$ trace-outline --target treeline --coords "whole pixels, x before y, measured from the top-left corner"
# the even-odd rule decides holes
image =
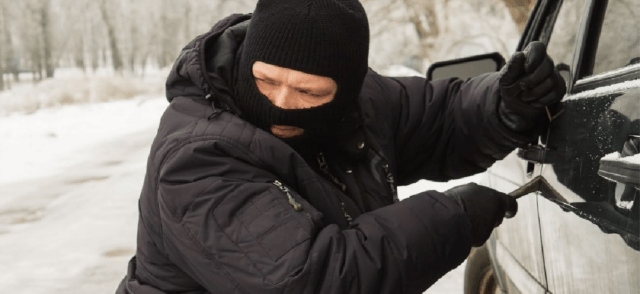
[[[26,72],[31,73],[35,82],[55,75],[56,67],[76,67],[86,71],[95,71],[99,68],[109,68],[118,73],[127,72],[142,76],[146,67],[150,65],[161,67],[170,66],[183,46],[195,36],[206,31],[219,19],[232,12],[250,12],[255,4],[255,0],[18,0],[0,0],[0,91],[10,86],[12,82],[19,81],[19,74]]]
[[[395,59],[391,64],[401,64],[422,72],[427,65],[440,60],[460,57],[454,51],[460,48],[482,47],[480,51],[484,50],[497,51],[506,56],[511,55],[512,39],[518,38],[524,30],[530,13],[534,7],[536,0],[360,0],[367,10],[371,28],[372,51],[369,56],[380,55],[370,60],[370,66],[375,67],[381,63],[387,63],[389,59]],[[487,52],[462,52],[462,55],[485,53]],[[513,28],[512,32],[504,28]],[[395,57],[392,53],[398,53]]]
[[[12,82],[18,81],[21,73],[31,73],[34,82],[55,76],[56,68],[65,67],[77,67],[86,72],[94,72],[99,69],[110,68],[113,72],[143,75],[148,66],[163,67],[170,66],[183,46],[195,36],[208,30],[216,21],[229,14],[251,12],[258,0],[11,0],[0,0],[0,91],[10,86]],[[515,25],[514,36],[523,30],[529,13],[534,6],[535,0],[360,0],[367,10],[371,26],[372,42],[370,57],[370,67],[379,68],[393,64],[405,64],[419,71],[424,71],[424,64],[456,56],[451,53],[455,48],[485,47],[508,55],[509,48],[504,43],[508,32],[502,32],[501,28]],[[477,11],[476,15],[461,13],[465,8]]]

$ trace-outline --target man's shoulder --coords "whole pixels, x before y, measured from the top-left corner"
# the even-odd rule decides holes
[[[214,111],[212,107],[199,100],[181,97],[172,101],[163,116],[152,149],[156,151],[158,157],[169,157],[186,147],[190,149],[189,145],[198,145],[210,150],[207,156],[234,157],[240,157],[245,161],[266,162],[272,161],[264,155],[291,151],[289,147],[283,142],[239,117],[226,111]],[[164,160],[160,160],[156,163],[161,165]]]
[[[387,125],[399,111],[401,104],[401,98],[403,94],[402,85],[395,79],[381,75],[369,68],[362,88],[359,99],[362,111],[366,117],[371,117],[370,123],[378,124],[384,121]]]
[[[361,91],[360,97],[361,103],[387,103],[395,101],[398,101],[402,94],[404,86],[397,78],[384,76],[371,69],[369,69],[364,81]]]

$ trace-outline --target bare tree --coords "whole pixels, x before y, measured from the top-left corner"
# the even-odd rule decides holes
[[[34,0],[28,1],[19,2],[21,15],[19,26],[22,51],[25,55],[24,58],[28,65],[31,72],[32,72],[34,81],[38,81],[42,79],[42,42],[38,24],[39,24],[38,2]]]
[[[53,77],[55,68],[54,62],[52,58],[53,48],[52,33],[50,13],[51,7],[51,0],[42,0],[38,8],[40,30],[42,42],[42,54],[43,58],[42,62],[44,66],[47,79]]]
[[[3,91],[5,88],[4,75],[7,67],[6,62],[7,60],[5,51],[5,46],[7,45],[7,41],[5,39],[6,34],[5,34],[7,23],[5,9],[5,0],[0,0],[0,44],[3,44],[0,47],[0,91]]]
[[[59,39],[56,48],[56,54],[53,56],[55,61],[62,60],[66,60],[70,63],[67,66],[71,65],[81,69],[86,73],[87,61],[85,55],[85,45],[87,37],[86,31],[87,23],[87,18],[92,16],[93,11],[89,11],[90,3],[86,0],[66,0],[57,2],[53,11],[54,18],[58,20],[58,24],[56,32],[64,32],[65,39]]]
[[[25,0],[20,2],[16,3],[20,22],[17,26],[20,31],[19,37],[22,50],[27,56],[20,56],[27,61],[34,76],[34,81],[38,81],[45,77],[53,77],[55,68],[53,33],[51,13],[51,0]],[[11,33],[4,32],[11,37]]]
[[[434,58],[432,54],[435,44],[434,40],[440,35],[441,29],[438,20],[436,5],[437,0],[362,0],[363,3],[368,12],[369,21],[371,25],[371,33],[372,39],[379,38],[389,38],[382,35],[386,32],[391,31],[397,28],[406,27],[412,29],[417,37],[417,44],[409,47],[416,48],[412,50],[419,58],[430,61]],[[410,59],[409,55],[404,59]],[[422,70],[421,66],[416,70]],[[402,42],[407,43],[406,39]]]
[[[100,31],[99,24],[93,21],[93,18],[88,18],[87,26],[88,28],[87,33],[89,37],[88,46],[89,47],[88,52],[90,60],[92,70],[95,72],[100,66],[99,58],[101,54],[101,46],[99,41],[100,39],[98,32]]]
[[[118,45],[118,41],[117,39],[114,19],[111,18],[115,16],[115,12],[110,15],[109,7],[106,0],[101,0],[99,3],[99,7],[101,15],[107,30],[107,34],[111,56],[111,60],[113,67],[116,72],[120,72],[123,68],[123,64]],[[113,2],[109,1],[110,4],[117,4],[117,2]]]
[[[529,15],[535,5],[536,1],[532,0],[503,0],[508,9],[510,14],[518,29],[520,33],[524,32]]]
[[[431,61],[430,52],[432,52],[435,45],[433,41],[440,33],[440,28],[437,19],[435,4],[435,0],[426,1],[414,0],[402,0],[406,8],[408,21],[412,24],[418,36],[421,47],[422,57]]]
[[[8,11],[10,2],[6,0],[2,0],[2,31],[0,31],[3,46],[0,50],[4,51],[3,52],[4,58],[4,72],[13,74],[14,82],[19,82],[19,59],[15,55],[14,45],[13,39],[10,32],[10,22],[9,17],[10,13]],[[8,78],[7,80],[7,86],[11,86]]]
[[[250,12],[257,0],[54,0],[22,0],[18,1],[0,0],[0,84],[0,89],[6,88],[5,75],[11,72],[17,80],[19,69],[31,71],[35,81],[54,76],[57,66],[74,66],[85,70],[111,66],[117,72],[143,72],[149,61],[160,67],[171,66],[183,46],[197,35],[205,32],[221,18],[232,12]]]

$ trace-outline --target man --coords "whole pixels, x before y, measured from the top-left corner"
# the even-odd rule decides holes
[[[546,105],[552,107],[566,91],[541,43],[534,43],[527,53],[516,53],[501,73],[489,74],[465,81],[451,79],[428,82],[422,78],[387,78],[367,69],[369,34],[365,12],[357,0],[260,0],[252,15],[231,15],[185,47],[167,80],[167,96],[170,104],[163,117],[149,157],[147,173],[140,200],[138,248],[117,293],[421,293],[445,273],[462,263],[472,246],[481,246],[506,214],[514,215],[518,204],[506,195],[472,183],[444,192],[427,191],[398,202],[395,187],[424,179],[443,181],[481,172],[517,147],[535,142]]]

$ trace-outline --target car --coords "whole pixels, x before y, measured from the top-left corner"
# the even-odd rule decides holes
[[[514,218],[505,220],[482,247],[474,248],[469,256],[465,270],[465,293],[640,293],[640,114],[640,0],[539,0],[535,6],[516,50],[521,51],[532,41],[544,42],[550,55],[567,84],[567,92],[561,103],[561,109],[554,113],[547,111],[548,119],[538,143],[515,151],[494,165],[484,174],[482,184],[507,193],[533,181],[537,191],[518,198],[519,210]],[[428,75],[436,78],[445,77],[451,65],[473,67],[478,57],[432,65]],[[496,67],[502,66],[499,60],[492,56],[482,60],[493,60]]]

